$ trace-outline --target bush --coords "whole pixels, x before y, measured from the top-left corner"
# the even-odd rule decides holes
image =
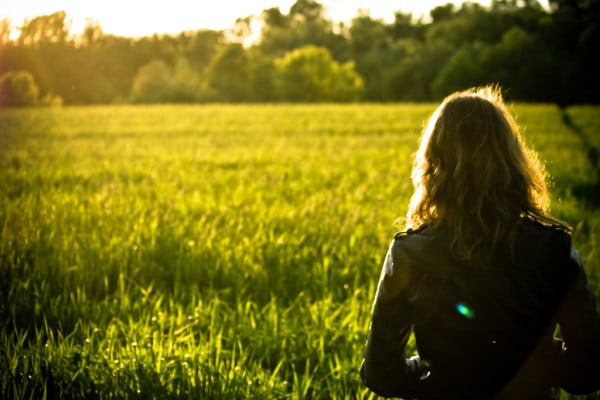
[[[356,73],[353,61],[341,65],[334,60],[327,49],[314,46],[306,46],[287,53],[284,57],[276,60],[277,75],[276,82],[282,100],[289,101],[315,102],[324,101],[353,101],[358,99],[363,87],[363,82],[360,76]]]
[[[32,74],[26,71],[9,71],[0,77],[0,106],[33,106],[39,104],[39,89]]]
[[[153,103],[168,102],[169,98],[171,75],[171,71],[165,62],[161,60],[154,60],[139,69],[133,81],[131,92],[131,99],[133,102],[148,103]]]
[[[15,107],[40,106],[60,106],[64,103],[62,97],[49,92],[40,97],[40,91],[34,78],[30,72],[22,70],[10,71],[0,77],[0,107]]]
[[[135,76],[132,86],[130,96],[131,101],[138,103],[191,103],[202,100],[202,96],[205,91],[199,76],[191,67],[186,59],[182,57],[176,60],[173,70],[162,60],[156,59],[141,67]]]

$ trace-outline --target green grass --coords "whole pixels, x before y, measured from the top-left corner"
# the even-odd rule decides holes
[[[597,149],[600,149],[600,119],[598,116],[598,107],[589,105],[585,106],[580,106],[570,107],[567,111],[567,113],[571,119],[573,125],[586,137],[589,144]]]
[[[373,296],[383,256],[411,195],[410,167],[423,122],[436,105],[238,105],[62,108],[0,110],[0,390],[3,398],[128,398],[235,398],[373,398],[361,383],[358,374]],[[517,105],[512,109],[525,129],[525,139],[539,150],[554,180],[554,214],[576,227],[575,239],[595,288],[600,285],[600,210],[576,188],[595,183],[586,158],[582,137],[563,124],[561,111],[551,105]],[[577,112],[598,125],[598,107]]]

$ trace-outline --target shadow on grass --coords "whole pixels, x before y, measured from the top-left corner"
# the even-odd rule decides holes
[[[573,186],[572,192],[575,197],[583,202],[586,206],[591,208],[596,209],[600,208],[600,180],[595,182],[589,182],[577,184]]]
[[[594,182],[588,182],[576,184],[573,187],[573,195],[580,200],[587,206],[591,208],[596,209],[600,207],[600,165],[599,160],[600,151],[590,143],[589,139],[578,125],[574,123],[571,117],[564,108],[561,108],[562,118],[563,123],[574,133],[579,136],[582,141],[589,164],[591,167],[596,179]]]

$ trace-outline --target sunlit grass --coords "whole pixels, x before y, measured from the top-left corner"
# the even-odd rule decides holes
[[[423,122],[436,105],[305,105],[101,107],[0,111],[0,323],[0,390],[6,398],[328,398],[369,398],[358,376],[372,299],[382,259],[411,193],[410,166]],[[542,105],[518,105],[513,108],[525,130],[525,139],[540,151],[554,177],[555,200],[553,212],[576,227],[576,241],[593,282],[600,283],[599,242],[600,212],[573,193],[573,184],[592,182],[579,138],[563,125],[559,108]]]

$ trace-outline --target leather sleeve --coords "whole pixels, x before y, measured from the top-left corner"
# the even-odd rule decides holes
[[[372,310],[371,321],[365,351],[365,356],[361,369],[361,377],[366,386],[372,391],[381,396],[388,397],[402,397],[407,398],[416,397],[419,392],[419,386],[423,383],[420,379],[423,367],[418,356],[406,360],[405,349],[411,332],[413,307],[408,300],[406,291],[409,275],[407,258],[397,244],[393,242],[387,253],[382,270]]]
[[[559,311],[558,320],[562,337],[564,341],[558,380],[561,387],[570,393],[581,394],[600,390],[600,315],[597,310],[595,297],[588,283],[587,278],[577,251],[571,245],[570,263],[571,283],[562,306]]]

